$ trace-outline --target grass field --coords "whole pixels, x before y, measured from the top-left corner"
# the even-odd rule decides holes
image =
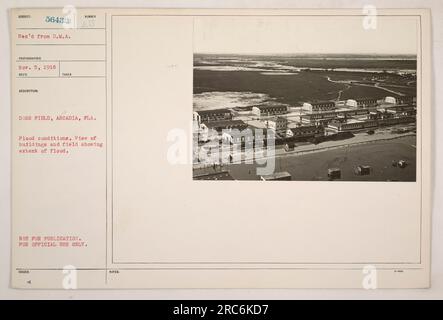
[[[340,99],[371,97],[379,99],[388,96],[396,96],[396,94],[375,87],[336,83],[327,80],[328,76],[335,81],[358,81],[373,85],[379,81],[388,88],[401,94],[414,94],[416,90],[412,75],[384,74],[367,72],[349,71],[314,70],[306,71],[306,68],[361,68],[367,70],[400,70],[405,69],[412,70],[416,69],[416,60],[385,60],[360,58],[356,59],[332,58],[309,58],[280,56],[274,57],[258,56],[228,56],[216,57],[196,55],[194,61],[195,66],[194,73],[194,95],[206,92],[248,92],[265,94],[281,103],[296,105],[308,101],[337,99],[339,92],[343,90]],[[245,68],[240,71],[226,71],[218,70],[217,67],[232,67]],[[214,66],[214,70],[198,69],[202,67]],[[293,71],[293,67],[302,68],[302,71]],[[391,87],[396,85],[404,87]]]
[[[334,76],[334,72],[324,72],[320,71],[312,72],[302,72],[298,74],[290,75],[276,75],[262,74],[258,72],[242,71],[216,71],[194,70],[194,94],[214,91],[223,92],[247,92],[264,93],[275,99],[279,102],[291,105],[296,105],[307,101],[326,100],[337,99],[339,90],[344,90],[341,97],[343,99],[369,97],[380,99],[388,96],[397,96],[397,95],[375,87],[352,85],[349,89],[345,84],[329,82],[326,77],[330,75]],[[415,94],[415,87],[407,88],[397,88],[386,86],[386,87],[405,94]],[[359,78],[353,73],[353,79]]]
[[[270,97],[275,98],[280,102],[290,104],[296,104],[306,100],[321,99],[333,99],[337,96],[337,92],[345,87],[341,84],[328,82],[324,75],[318,73],[306,72],[302,75],[264,75],[258,72],[238,71],[216,71],[194,70],[194,94],[199,93],[213,91],[219,91],[224,92],[228,91],[239,92],[252,92],[268,94]]]

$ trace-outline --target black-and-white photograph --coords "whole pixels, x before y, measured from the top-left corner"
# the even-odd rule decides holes
[[[416,181],[417,125],[417,70],[418,24],[415,18],[388,16],[333,16],[273,18],[274,17],[196,17],[194,25],[193,112],[193,180],[254,180],[261,181],[282,180],[305,181]]]

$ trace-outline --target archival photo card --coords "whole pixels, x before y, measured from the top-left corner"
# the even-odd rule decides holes
[[[11,49],[12,178],[11,287],[35,289],[146,288],[425,288],[430,286],[431,174],[431,98],[431,22],[429,9],[384,9],[372,7],[355,9],[161,9],[67,8],[19,8],[10,11]]]

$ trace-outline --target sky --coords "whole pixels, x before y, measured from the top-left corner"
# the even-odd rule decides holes
[[[417,54],[419,23],[417,17],[378,16],[375,29],[363,29],[363,17],[343,16],[334,16],[310,17],[304,16],[282,17],[197,17],[194,21],[194,53],[245,54],[291,54],[314,53],[320,54],[333,53],[360,54]]]

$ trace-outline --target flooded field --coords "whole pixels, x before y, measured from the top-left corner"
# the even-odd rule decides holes
[[[416,177],[416,136],[408,136],[388,141],[372,142],[366,144],[347,147],[342,147],[330,150],[310,153],[301,155],[297,154],[283,156],[275,158],[275,171],[286,171],[290,173],[293,181],[309,181],[328,180],[327,172],[329,168],[337,168],[341,169],[341,179],[336,180],[355,181],[415,181]],[[228,170],[233,178],[237,180],[260,180],[260,176],[256,175],[257,164],[238,164],[234,165],[224,166],[223,170]],[[354,168],[359,165],[367,165],[371,167],[371,171],[369,175],[359,176],[354,173]],[[405,168],[393,167],[392,160],[405,160],[407,164]]]

